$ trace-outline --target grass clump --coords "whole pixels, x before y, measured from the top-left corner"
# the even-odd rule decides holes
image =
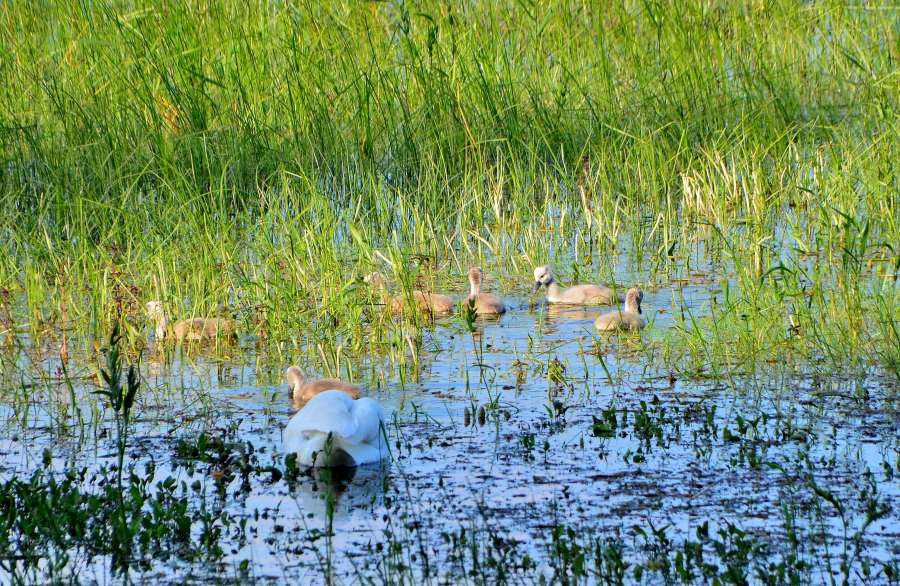
[[[152,458],[142,473],[129,464],[127,475],[125,458],[131,414],[140,384],[139,370],[132,364],[123,377],[119,329],[115,326],[109,340],[106,369],[100,372],[107,388],[97,392],[108,399],[116,421],[117,465],[94,468],[70,468],[60,474],[53,471],[49,449],[45,451],[43,467],[36,469],[26,481],[14,476],[0,483],[0,501],[5,512],[0,519],[0,567],[12,582],[64,581],[77,576],[80,569],[97,558],[116,575],[127,575],[131,569],[147,570],[155,563],[173,558],[183,561],[214,560],[223,556],[218,537],[229,522],[228,514],[192,508],[188,500],[191,493],[186,483],[171,476],[156,481],[156,467]],[[195,532],[199,529],[203,532],[199,540]]]
[[[0,568],[13,583],[36,583],[70,579],[98,559],[116,575],[126,574],[131,570],[147,570],[160,561],[213,561],[223,556],[218,536],[228,522],[227,516],[203,509],[193,509],[189,504],[190,488],[171,477],[154,483],[152,467],[142,473],[130,471],[123,486],[119,487],[118,470],[104,469],[93,472],[83,469],[57,474],[48,469],[38,469],[27,479],[13,478],[0,483],[0,500],[4,508],[0,546]]]

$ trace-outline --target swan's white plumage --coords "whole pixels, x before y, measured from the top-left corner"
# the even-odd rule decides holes
[[[341,390],[327,390],[315,396],[298,412],[291,418],[283,432],[284,449],[297,453],[299,464],[309,466],[360,465],[379,461],[388,454],[382,431],[384,415],[379,403],[369,398],[353,399]],[[330,433],[333,443],[329,449],[326,445]]]

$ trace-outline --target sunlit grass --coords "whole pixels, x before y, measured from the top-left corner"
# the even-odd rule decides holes
[[[610,387],[620,387],[623,375],[603,361],[640,360],[646,373],[678,380],[720,380],[734,393],[748,392],[748,380],[785,376],[897,376],[900,371],[900,157],[898,8],[791,1],[612,2],[333,2],[65,3],[0,3],[0,377],[18,405],[38,390],[55,391],[57,379],[84,381],[98,373],[102,342],[118,322],[129,359],[146,355],[151,329],[143,304],[158,299],[178,318],[234,314],[242,337],[239,347],[220,344],[202,350],[224,361],[255,344],[267,378],[300,356],[322,374],[373,383],[414,381],[428,361],[435,324],[421,315],[394,319],[361,279],[375,269],[385,274],[393,291],[408,293],[417,287],[465,297],[467,267],[482,264],[491,278],[490,291],[524,301],[534,266],[551,263],[562,280],[639,285],[656,297],[654,327],[615,348],[626,358],[603,355],[611,346],[599,338],[594,349]],[[471,337],[474,356],[483,351],[474,326],[457,317],[443,322],[453,333]],[[530,355],[531,347],[513,352],[543,377],[552,357]],[[158,361],[192,360],[198,349],[156,348]],[[499,412],[496,389],[486,384],[491,415]],[[86,419],[102,419],[97,404],[83,407]],[[537,453],[533,434],[521,443]]]
[[[667,337],[671,357],[701,345],[713,372],[770,358],[787,344],[805,358],[882,364],[896,371],[897,266],[900,231],[897,209],[897,50],[893,11],[827,5],[699,3],[689,7],[619,3],[597,11],[577,3],[528,8],[515,2],[443,7],[386,3],[283,7],[212,2],[191,11],[179,6],[77,7],[47,2],[30,10],[2,7],[4,102],[0,188],[3,240],[0,268],[16,330],[40,339],[57,328],[65,305],[68,329],[101,338],[113,320],[126,315],[129,340],[144,339],[143,301],[162,298],[178,316],[210,315],[223,305],[237,314],[245,332],[312,348],[321,344],[359,353],[366,340],[358,278],[375,267],[387,271],[407,288],[417,281],[444,290],[464,292],[463,272],[472,263],[496,266],[509,290],[538,263],[555,262],[564,271],[612,282],[625,257],[633,272],[664,288],[700,268],[727,288],[724,304],[690,316]],[[783,336],[788,318],[801,323],[792,340]]]

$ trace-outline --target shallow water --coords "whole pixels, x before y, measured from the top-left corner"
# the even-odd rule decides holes
[[[176,441],[206,435],[249,446],[259,466],[285,467],[280,433],[292,413],[279,365],[269,365],[248,338],[225,359],[215,352],[175,353],[171,361],[149,349],[142,358],[143,386],[127,459],[140,470],[152,459],[157,480],[169,476],[203,485],[193,506],[201,502],[248,522],[243,536],[230,529],[220,537],[225,556],[215,563],[171,562],[133,577],[159,581],[210,580],[229,576],[321,584],[329,574],[339,582],[396,582],[400,576],[446,583],[499,580],[496,567],[505,567],[505,578],[515,582],[558,581],[573,570],[560,560],[559,543],[621,543],[626,564],[645,566],[644,582],[663,581],[660,559],[673,559],[685,540],[699,541],[697,530],[707,521],[710,536],[733,525],[746,542],[762,547],[742,564],[777,563],[793,552],[808,561],[815,582],[837,570],[845,532],[834,507],[815,498],[810,478],[844,502],[851,535],[865,515],[858,498],[865,469],[870,470],[881,500],[894,508],[865,531],[864,554],[875,568],[900,556],[900,491],[895,473],[900,463],[896,405],[897,385],[874,372],[863,380],[818,379],[813,372],[786,373],[780,368],[743,376],[682,380],[656,369],[641,345],[671,326],[674,297],[700,314],[716,291],[699,272],[679,290],[645,291],[644,310],[653,325],[641,335],[596,336],[591,321],[609,308],[557,308],[522,297],[506,297],[513,310],[498,320],[481,320],[472,336],[457,318],[440,320],[426,333],[418,371],[401,384],[393,370],[375,356],[353,368],[390,413],[391,460],[382,466],[365,466],[338,482],[308,472],[292,483],[260,472],[228,480],[232,463],[196,462],[191,473],[175,450]],[[50,448],[53,469],[115,463],[111,422],[100,411],[82,410],[85,426],[60,427],[57,413],[69,397],[62,385],[36,385],[61,391],[54,398],[36,394],[27,408],[11,388],[0,414],[7,423],[0,445],[2,477],[30,475]],[[727,551],[716,558],[711,544],[704,560],[724,569],[728,555],[741,559],[734,530],[718,540]],[[105,582],[110,568],[102,557],[80,567],[82,580]],[[88,404],[89,384],[75,387],[78,404]],[[798,546],[787,536],[788,516],[800,537]],[[332,519],[327,513],[329,496],[335,500]],[[55,372],[55,365],[41,362],[44,372]]]

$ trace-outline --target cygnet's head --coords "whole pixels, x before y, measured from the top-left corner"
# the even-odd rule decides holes
[[[479,286],[483,283],[483,270],[479,267],[472,267],[468,272],[468,277],[471,284]]]
[[[627,291],[625,299],[625,309],[628,311],[632,311],[640,314],[642,313],[641,304],[643,297],[643,293],[639,288],[633,287]]]
[[[163,315],[164,312],[162,302],[160,301],[151,301],[146,303],[145,308],[148,315],[153,316],[158,316]]]
[[[548,286],[554,282],[554,276],[550,267],[546,265],[535,268],[534,273],[534,283],[532,293],[535,293],[542,286]]]
[[[293,395],[305,381],[305,376],[302,370],[296,366],[291,366],[285,371],[285,375],[291,395]]]

